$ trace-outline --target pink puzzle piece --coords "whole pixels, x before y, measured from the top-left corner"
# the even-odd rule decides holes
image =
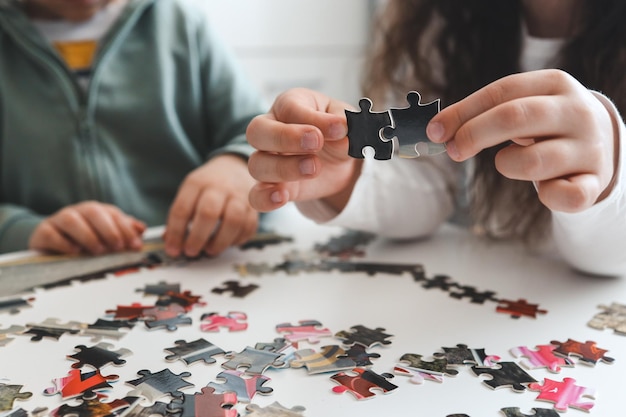
[[[315,320],[301,320],[298,325],[292,325],[289,323],[282,323],[277,325],[276,328],[277,332],[282,333],[288,333],[283,336],[290,342],[296,342],[306,340],[310,343],[318,343],[321,337],[328,337],[332,336],[332,332],[328,329],[323,327],[321,323]]]
[[[588,388],[575,385],[575,380],[571,378],[566,378],[561,382],[552,380],[545,378],[543,384],[535,383],[528,384],[529,389],[535,391],[540,391],[537,400],[543,400],[555,403],[554,408],[559,411],[566,411],[568,407],[575,408],[585,411],[589,411],[594,405],[593,401],[583,402],[582,397],[589,397],[593,398],[595,393],[593,389]]]
[[[68,372],[68,376],[54,379],[53,382],[54,386],[44,390],[44,395],[53,395],[60,393],[64,399],[77,396],[88,391],[94,391],[105,390],[111,388],[110,382],[115,382],[120,378],[116,375],[102,376],[99,370],[85,373],[81,373],[80,369],[73,369]]]
[[[414,368],[397,365],[394,368],[394,374],[401,375],[410,377],[409,381],[414,384],[422,384],[426,380],[442,383],[444,379],[442,374],[436,374],[422,371]]]
[[[536,351],[525,346],[516,347],[510,350],[511,354],[516,357],[525,357],[526,359],[519,362],[528,369],[533,369],[545,367],[551,371],[556,373],[561,371],[561,366],[573,366],[574,362],[567,358],[559,357],[555,356],[553,352],[556,346],[552,345],[536,345]]]
[[[245,321],[247,318],[247,314],[240,312],[229,312],[226,316],[222,316],[217,313],[209,313],[201,315],[201,322],[200,326],[202,331],[209,332],[218,332],[222,327],[226,328],[230,331],[242,331],[247,329],[248,325]]]

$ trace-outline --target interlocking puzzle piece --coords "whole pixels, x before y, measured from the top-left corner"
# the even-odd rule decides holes
[[[601,305],[597,307],[604,311],[598,313],[588,322],[588,326],[595,329],[602,330],[608,328],[613,329],[616,334],[626,335],[626,305],[614,302],[609,306]]]
[[[225,382],[222,383],[210,382],[207,386],[214,388],[216,394],[227,392],[235,392],[237,396],[237,400],[241,402],[250,402],[256,393],[266,395],[270,394],[274,391],[272,388],[264,386],[264,384],[271,380],[269,377],[261,375],[255,375],[248,377],[244,377],[244,372],[233,370],[226,370],[219,373],[216,378]]]
[[[182,379],[192,375],[188,372],[183,372],[179,374],[175,374],[166,368],[154,374],[148,370],[142,370],[136,373],[143,377],[125,382],[137,388],[131,395],[135,393],[146,398],[150,401],[153,402],[162,397],[169,394],[173,397],[180,397],[184,394],[178,390],[194,385]]]
[[[377,394],[371,390],[387,393],[396,389],[398,387],[387,380],[394,377],[389,373],[378,374],[370,370],[359,368],[348,371],[356,375],[350,375],[344,372],[340,372],[330,377],[340,385],[333,388],[333,392],[337,393],[350,392],[359,400],[370,398]]]
[[[143,305],[139,303],[133,303],[133,304],[124,306],[119,304],[115,310],[106,310],[106,314],[110,315],[113,314],[115,320],[135,320],[144,318],[144,311],[151,309],[155,307],[154,305]]]
[[[398,156],[405,158],[414,158],[424,155],[432,155],[442,153],[446,151],[445,145],[431,142],[426,135],[426,127],[431,119],[439,112],[440,104],[439,99],[426,104],[420,104],[421,97],[419,93],[412,91],[407,94],[406,99],[410,107],[402,108],[394,108],[390,109],[391,117],[393,125],[385,127],[382,131],[382,137],[389,140],[397,138],[399,146]]]
[[[484,348],[468,348],[468,346],[464,344],[457,344],[456,347],[441,347],[444,351],[443,353],[439,352],[434,353],[433,356],[437,358],[444,358],[447,360],[448,364],[453,366],[473,364],[479,367],[493,367],[501,358],[496,355],[486,355]]]
[[[201,392],[192,395],[188,394],[183,394],[182,398],[174,399],[167,407],[169,414],[179,417],[238,417],[238,412],[234,407],[237,403],[237,397],[235,393],[231,392],[226,392],[222,394],[215,394],[213,387],[202,387]]]
[[[496,308],[497,312],[511,315],[511,317],[517,319],[523,316],[534,318],[536,317],[538,313],[545,314],[548,312],[544,309],[539,309],[538,304],[530,304],[524,299],[519,299],[516,301],[502,299],[498,301],[500,303]]]
[[[166,348],[164,349],[173,353],[164,358],[169,361],[182,360],[188,365],[194,362],[201,360],[208,364],[216,363],[216,359],[212,357],[226,352],[225,351],[208,341],[202,338],[187,343],[185,340],[178,340],[174,342],[177,346]]]
[[[318,343],[321,337],[329,337],[333,335],[331,331],[327,328],[324,328],[320,322],[315,320],[301,320],[298,325],[293,325],[289,323],[282,323],[275,326],[278,333],[287,333],[284,337],[291,342],[296,342],[306,340],[310,343]]]
[[[509,407],[507,408],[502,408],[501,410],[505,417],[558,417],[561,415],[552,409],[538,408],[533,408],[532,410],[533,414],[525,414],[521,413],[521,410],[517,407]]]
[[[31,307],[31,303],[35,300],[34,296],[29,298],[13,298],[2,300],[0,300],[0,313],[7,312],[11,314],[15,314],[19,313],[21,309]]]
[[[406,363],[411,368],[424,373],[435,375],[443,375],[454,376],[458,374],[458,370],[449,368],[447,360],[444,358],[436,358],[431,361],[422,360],[423,356],[419,354],[407,353],[401,356],[399,361],[402,363]]]
[[[255,284],[251,284],[244,286],[238,281],[231,280],[223,283],[221,287],[212,288],[211,293],[222,294],[226,292],[230,292],[232,297],[243,298],[250,294],[253,291],[259,288],[259,286]]]
[[[414,384],[422,384],[426,380],[442,383],[444,379],[443,374],[436,374],[422,371],[409,367],[398,365],[394,366],[394,374],[410,377],[409,381]]]
[[[445,275],[438,274],[431,278],[427,278],[422,284],[422,287],[426,289],[439,289],[443,291],[449,291],[454,288],[459,288],[459,284],[453,281],[449,276]]]
[[[186,312],[185,308],[177,304],[171,304],[166,306],[156,306],[152,308],[144,310],[143,314],[145,319],[145,325],[150,329],[164,328],[170,331],[176,331],[179,325],[189,325],[192,323],[192,319],[184,314]]]
[[[540,392],[536,399],[545,401],[554,402],[554,408],[559,411],[566,411],[568,407],[575,408],[585,411],[589,411],[594,406],[594,402],[584,402],[583,397],[588,397],[593,398],[596,393],[592,389],[576,385],[574,379],[570,378],[566,378],[561,382],[552,380],[545,378],[543,384],[535,383],[531,384],[527,387],[531,390]]]
[[[356,367],[356,363],[351,359],[346,357],[346,352],[340,347],[336,345],[322,346],[319,353],[311,349],[304,349],[300,350],[295,353],[297,359],[291,360],[290,367],[295,368],[306,367],[309,374],[315,374],[327,372],[333,372],[352,369]]]
[[[243,244],[238,247],[242,250],[247,250],[252,248],[257,249],[262,249],[269,245],[273,245],[288,242],[293,242],[293,237],[283,236],[271,231],[262,231],[256,233],[252,238]]]
[[[43,393],[46,395],[53,395],[60,393],[63,399],[77,396],[90,391],[94,392],[104,390],[111,388],[110,382],[114,382],[119,379],[119,375],[113,375],[103,376],[99,370],[83,373],[78,369],[73,369],[68,372],[68,376],[53,379],[53,386],[44,390]]]
[[[356,325],[351,327],[351,331],[341,331],[335,334],[336,337],[344,340],[344,344],[349,346],[357,343],[369,348],[377,344],[388,345],[392,342],[385,339],[394,336],[389,334],[384,333],[385,328],[381,328],[371,329],[362,325]]]
[[[583,343],[569,338],[566,342],[552,341],[550,343],[556,346],[553,352],[564,357],[569,357],[573,356],[578,358],[582,362],[589,365],[595,365],[600,360],[608,364],[613,363],[615,358],[605,356],[608,350],[599,348],[594,341],[587,341]]]
[[[127,362],[121,357],[131,355],[131,351],[123,348],[116,351],[111,351],[110,349],[113,345],[106,343],[100,343],[90,347],[83,345],[76,346],[75,348],[81,352],[71,355],[66,356],[79,362],[72,364],[72,368],[78,369],[85,365],[89,365],[97,369],[99,369],[108,363],[112,363],[115,365],[122,365]]]
[[[464,286],[458,285],[455,287],[461,291],[455,291],[455,289],[452,289],[449,294],[451,298],[452,297],[458,299],[468,298],[472,303],[479,304],[483,304],[487,301],[499,301],[495,298],[496,292],[490,291],[478,291],[475,287],[471,286]]]
[[[289,409],[283,406],[279,402],[275,402],[262,408],[256,404],[251,404],[246,406],[247,413],[245,417],[302,417],[305,410],[305,408],[301,406],[295,406]]]
[[[118,414],[117,412],[132,405],[125,400],[117,399],[110,402],[103,402],[100,400],[104,397],[91,392],[82,394],[80,401],[80,404],[76,406],[64,404],[51,411],[50,416],[53,417],[64,417],[68,416],[77,417],[110,417]]]
[[[7,411],[13,409],[13,404],[15,400],[26,400],[34,395],[30,392],[20,392],[24,385],[12,385],[0,383],[0,411]]]
[[[45,337],[57,340],[65,333],[74,334],[78,334],[80,330],[78,326],[79,324],[75,322],[63,323],[65,324],[60,323],[59,319],[53,318],[49,318],[40,323],[27,323],[28,330],[23,333],[28,334],[33,334],[30,341],[40,341]]]
[[[367,367],[373,365],[369,358],[380,358],[381,354],[367,352],[366,347],[362,345],[358,344],[354,344],[346,351],[344,356],[339,356],[339,358],[344,358],[350,359],[354,361],[357,367]]]
[[[573,361],[567,358],[555,356],[553,352],[557,346],[551,345],[538,345],[535,350],[529,348],[525,346],[521,346],[513,348],[510,351],[514,357],[523,357],[527,358],[519,362],[528,369],[545,368],[556,373],[561,371],[561,366],[573,366]]]
[[[11,326],[5,329],[0,329],[0,347],[5,346],[15,338],[9,337],[9,335],[21,334],[25,329],[25,327],[17,325],[11,325]]]
[[[484,380],[482,382],[494,390],[501,387],[510,387],[515,391],[520,392],[526,390],[526,386],[522,384],[534,383],[538,382],[514,362],[499,362],[497,368],[489,368],[473,366],[471,368],[475,375],[479,376],[486,374],[490,376],[490,379]]]
[[[126,335],[126,332],[122,332],[120,329],[125,328],[132,329],[136,322],[132,320],[109,320],[99,319],[92,324],[81,323],[80,328],[81,329],[79,334],[83,336],[90,336],[92,342],[99,342],[104,338],[116,339],[117,340]]]
[[[246,330],[248,326],[246,313],[241,312],[237,312],[231,311],[225,317],[216,312],[206,313],[201,316],[201,320],[200,327],[202,331],[209,332],[217,332],[222,328],[226,328],[230,331],[241,331]]]
[[[277,368],[283,367],[287,364],[280,358],[284,355],[277,353],[271,352],[264,350],[260,350],[250,347],[246,347],[244,350],[238,353],[228,352],[225,357],[230,360],[222,364],[223,367],[227,369],[236,370],[240,367],[246,368],[244,372],[251,375],[261,375],[269,366]]]
[[[360,159],[364,159],[364,148],[369,147],[373,148],[375,152],[374,158],[378,160],[390,160],[393,152],[393,142],[389,140],[385,141],[381,135],[381,131],[384,127],[392,125],[391,115],[389,111],[381,112],[372,112],[372,101],[367,98],[362,98],[359,102],[360,111],[356,112],[346,109],[345,112],[347,120],[349,146],[348,155],[354,158]]]

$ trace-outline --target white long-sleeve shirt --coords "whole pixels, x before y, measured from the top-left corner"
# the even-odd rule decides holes
[[[430,235],[454,213],[457,201],[453,192],[466,177],[463,164],[456,164],[444,154],[435,156],[412,159],[393,158],[388,161],[365,160],[360,177],[345,208],[339,213],[319,201],[300,202],[296,205],[303,214],[319,223],[373,232],[389,238],[411,238]],[[552,233],[554,245],[562,258],[575,269],[589,273],[605,275],[626,275],[626,164],[624,158],[626,143],[626,130],[624,120],[610,100],[601,94],[593,92],[605,106],[618,126],[619,144],[619,157],[614,188],[608,197],[586,210],[576,213],[552,212]],[[532,38],[526,34],[522,57],[523,69],[528,71],[547,67],[564,41]]]

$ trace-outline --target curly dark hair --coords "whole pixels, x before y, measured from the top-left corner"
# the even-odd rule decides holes
[[[495,80],[520,71],[523,8],[521,0],[387,0],[386,6],[377,20],[373,46],[364,75],[364,92],[375,101],[383,102],[402,97],[410,90],[418,90],[427,102],[440,97],[442,106],[454,103]],[[626,114],[626,25],[622,24],[626,16],[626,3],[622,0],[581,0],[577,4],[573,19],[577,28],[561,51],[557,67],[571,74],[588,88],[602,92],[612,99],[622,114]],[[490,234],[489,224],[496,220],[501,237],[518,238],[530,244],[548,232],[550,213],[539,201],[532,183],[507,179],[495,170],[494,156],[505,144],[481,151],[475,159],[471,199],[472,217],[476,226]]]

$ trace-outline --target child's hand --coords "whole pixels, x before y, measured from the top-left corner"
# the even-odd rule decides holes
[[[143,246],[141,237],[146,227],[144,223],[124,213],[118,207],[94,201],[88,201],[66,207],[42,221],[33,232],[29,241],[29,249],[67,254],[77,254],[82,252],[95,255],[126,250],[138,250]]]
[[[248,195],[254,181],[248,172],[246,161],[239,156],[231,155],[222,155],[214,158],[190,173],[184,180],[170,209],[164,235],[166,254],[176,257],[182,253],[192,258],[203,252],[209,255],[217,255],[229,246],[243,244],[255,234],[258,226],[258,213],[249,205]]]
[[[259,211],[270,211],[280,207],[290,201],[300,201],[325,198],[327,202],[337,208],[341,208],[345,204],[360,170],[360,162],[348,156],[347,124],[344,111],[347,105],[316,92],[304,89],[293,89],[279,96],[268,114],[257,116],[249,125],[247,131],[248,142],[258,150],[249,160],[249,170],[253,177],[260,182],[250,192],[250,203]]]
[[[432,119],[427,129],[428,137],[435,142],[446,142],[449,156],[456,161],[463,161],[475,155],[481,150],[511,140],[511,144],[498,152],[495,161],[496,169],[508,178],[535,182],[539,198],[545,206],[554,211],[573,212],[582,211],[604,198],[610,193],[617,164],[618,147],[615,123],[607,109],[591,92],[568,74],[558,70],[542,70],[509,76],[492,83],[466,98],[444,109]]]

